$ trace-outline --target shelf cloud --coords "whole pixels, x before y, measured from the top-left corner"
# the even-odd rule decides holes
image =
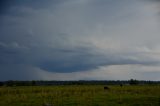
[[[60,0],[62,1],[54,0],[29,0],[25,1],[17,0],[12,1],[10,0],[1,0],[0,13],[0,80],[127,80],[133,78],[141,80],[160,80],[159,76],[160,74],[160,45],[159,41],[160,37],[160,24],[159,15],[160,11],[159,6],[159,0],[150,1],[140,0],[129,1],[127,0],[116,1],[108,0]]]

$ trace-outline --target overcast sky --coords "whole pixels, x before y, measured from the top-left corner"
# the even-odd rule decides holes
[[[160,5],[159,0],[1,0],[0,3],[0,80],[127,80],[131,78],[141,80],[160,80]]]

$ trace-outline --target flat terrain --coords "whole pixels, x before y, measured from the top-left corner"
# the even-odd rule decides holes
[[[108,85],[109,89],[104,90],[104,86],[100,85],[66,85],[64,86],[37,86],[9,87],[0,87],[0,106],[43,106],[43,104],[52,104],[54,106],[160,106],[160,85],[142,85],[132,86],[128,85],[121,87],[117,85],[118,86],[109,86]]]

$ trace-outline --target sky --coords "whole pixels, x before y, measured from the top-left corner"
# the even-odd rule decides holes
[[[127,80],[131,79],[146,80],[160,80],[160,0],[1,0],[0,3],[0,81],[11,80]]]

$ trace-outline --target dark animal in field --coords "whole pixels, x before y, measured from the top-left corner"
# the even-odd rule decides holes
[[[124,84],[120,84],[120,87],[124,86],[122,85]]]
[[[107,85],[106,87],[105,85],[104,90],[109,90],[110,89]]]

